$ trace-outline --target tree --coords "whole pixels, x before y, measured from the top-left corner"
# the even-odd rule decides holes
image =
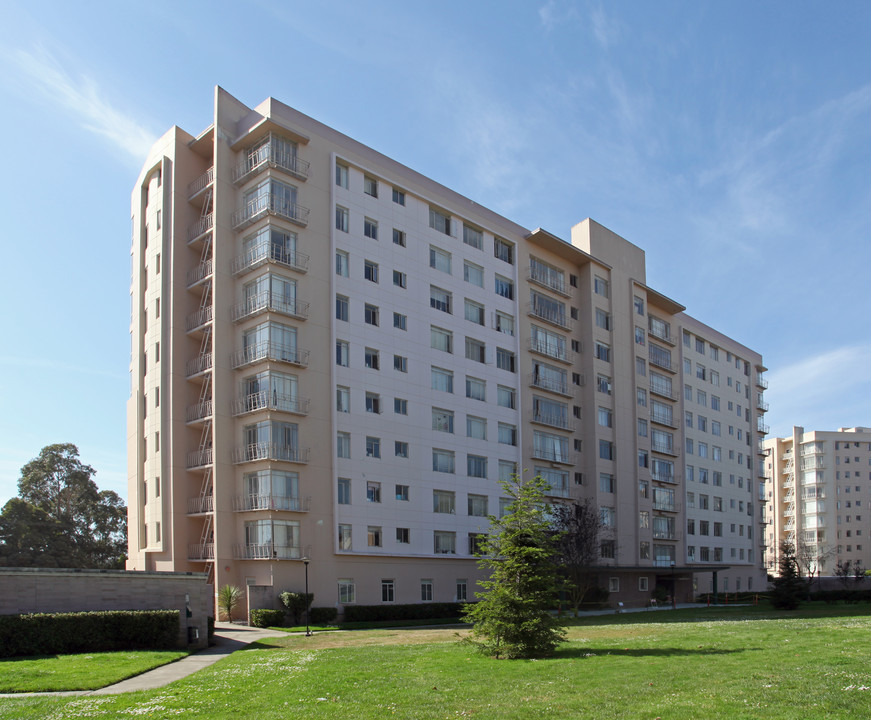
[[[848,560],[844,562],[839,560],[836,564],[835,570],[835,574],[839,579],[845,589],[847,588],[852,572],[851,562]]]
[[[826,548],[816,543],[809,543],[799,539],[795,546],[795,557],[799,575],[806,580],[808,596],[809,596],[815,575],[818,579],[827,562],[834,554],[834,548]]]
[[[123,568],[126,555],[126,508],[121,498],[114,491],[100,491],[92,478],[96,471],[79,460],[78,450],[74,444],[55,444],[43,448],[38,457],[23,466],[18,485],[20,497],[9,501],[0,514],[0,563],[17,566],[109,568]]]
[[[231,585],[223,585],[218,592],[218,608],[226,614],[228,622],[232,622],[232,612],[238,606],[241,601],[243,593],[239,587]]]
[[[795,547],[787,541],[782,541],[780,545],[779,568],[779,576],[773,580],[771,600],[774,607],[780,609],[793,610],[797,608],[807,591],[807,587],[799,572],[799,568],[795,553]]]
[[[560,582],[556,551],[559,534],[553,532],[550,514],[543,498],[549,486],[539,475],[526,482],[514,475],[511,480],[501,483],[504,492],[512,500],[502,518],[490,517],[491,533],[484,541],[479,566],[490,573],[489,578],[481,583],[484,591],[476,594],[480,601],[465,610],[465,617],[473,626],[470,636],[465,640],[485,654],[496,657],[517,658],[541,657],[551,654],[566,637],[560,621],[549,610],[556,605]]]
[[[579,607],[591,590],[598,587],[598,566],[600,558],[600,544],[604,529],[598,509],[588,500],[567,505],[559,505],[553,509],[554,524],[561,534],[557,545],[560,568],[566,580],[566,591],[577,618]]]
[[[279,597],[286,610],[291,616],[293,626],[300,625],[303,613],[307,611],[313,600],[313,593],[283,592]]]

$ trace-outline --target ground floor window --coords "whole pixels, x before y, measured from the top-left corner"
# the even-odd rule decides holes
[[[432,579],[421,579],[421,601],[432,601],[433,597],[433,583]]]
[[[381,581],[382,602],[394,602],[395,596],[395,585],[394,580],[390,579]]]
[[[346,604],[355,602],[355,588],[354,581],[350,579],[340,579],[338,582],[338,589],[339,603]]]
[[[620,591],[620,585],[618,577],[610,577],[609,580],[609,592],[615,593]]]
[[[639,577],[638,582],[638,587],[639,591],[644,592],[648,592],[648,577]]]

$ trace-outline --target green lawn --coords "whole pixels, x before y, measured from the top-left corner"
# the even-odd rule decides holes
[[[178,651],[121,651],[37,657],[9,658],[0,659],[0,693],[23,692],[39,692],[98,689],[184,657],[189,653]]]
[[[871,624],[871,608],[864,606],[823,606],[790,614],[755,608],[667,611],[588,618],[569,628],[569,640],[552,659],[532,661],[498,661],[481,657],[455,641],[460,630],[429,628],[326,633],[312,637],[291,636],[269,639],[161,690],[120,696],[0,700],[0,718],[120,717],[129,714],[157,717],[229,718],[254,717],[263,720],[301,716],[311,719],[456,718],[639,718],[681,720],[718,718],[815,719],[871,717],[871,670],[867,640]]]

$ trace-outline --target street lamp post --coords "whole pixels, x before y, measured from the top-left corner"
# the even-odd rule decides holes
[[[673,560],[671,563],[672,585],[672,595],[673,609],[676,609],[676,592],[675,569],[675,563]]]
[[[303,557],[303,561],[305,569],[305,587],[306,609],[306,635],[307,637],[312,635],[310,628],[310,602],[309,595],[308,572],[308,567],[310,561],[308,557]]]

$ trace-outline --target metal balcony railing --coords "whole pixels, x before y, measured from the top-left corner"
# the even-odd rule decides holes
[[[212,259],[210,258],[200,263],[194,268],[188,271],[186,275],[187,283],[188,287],[192,287],[203,280],[211,276],[213,272],[213,266]]]
[[[769,386],[769,384],[762,374],[757,374],[756,379],[756,385],[766,390]]]
[[[575,354],[569,351],[564,347],[560,347],[552,343],[530,337],[528,342],[528,346],[530,351],[564,363],[573,364],[575,359]]]
[[[232,216],[232,225],[234,230],[239,230],[250,225],[264,217],[271,215],[279,217],[297,225],[304,227],[308,225],[309,209],[289,200],[282,195],[274,193],[262,193],[249,200],[245,205],[234,212]]]
[[[675,474],[671,473],[654,471],[651,471],[651,478],[656,481],[666,483],[672,484],[676,484]]]
[[[648,354],[650,364],[673,373],[677,372],[677,366],[667,358],[659,356],[653,353]]]
[[[189,314],[186,318],[186,331],[191,332],[206,325],[212,321],[213,317],[213,309],[211,305],[209,305]]]
[[[237,416],[250,412],[262,410],[271,410],[285,412],[300,415],[306,415],[309,411],[310,400],[276,393],[275,391],[264,390],[254,393],[245,395],[235,400],[233,404],[233,414]]]
[[[673,417],[663,413],[658,413],[654,412],[649,416],[652,422],[672,428],[677,428],[677,425],[674,420]]]
[[[649,334],[671,345],[675,345],[675,342],[671,336],[668,328],[663,330],[655,327],[650,327],[648,330]]]
[[[203,514],[213,512],[213,495],[208,495],[188,499],[187,513],[192,515],[199,514]]]
[[[554,291],[569,298],[570,294],[566,287],[564,276],[558,273],[549,273],[546,269],[530,266],[527,270],[527,279],[531,281]]]
[[[231,358],[231,364],[234,369],[265,360],[287,363],[302,367],[307,367],[309,360],[309,351],[293,347],[288,347],[280,344],[266,341],[250,345],[235,352]]]
[[[270,143],[259,147],[257,152],[247,157],[234,167],[232,175],[234,183],[241,183],[263,171],[267,168],[276,168],[302,181],[309,177],[310,169],[310,163],[299,158],[297,154],[278,150]]]
[[[766,412],[769,410],[769,403],[766,402],[762,400],[757,400],[756,407],[757,409],[761,411]]]
[[[214,166],[211,166],[201,175],[188,185],[188,195],[189,199],[193,198],[203,190],[214,182]]]
[[[307,512],[310,507],[310,498],[306,498],[269,494],[246,494],[237,496],[233,500],[234,510],[239,512],[264,510],[277,511]]]
[[[210,417],[213,415],[212,406],[212,400],[205,400],[196,404],[188,406],[186,410],[186,422],[196,422]]]
[[[299,319],[307,319],[310,305],[295,298],[286,298],[279,294],[267,290],[256,294],[231,307],[231,319],[235,322],[265,312],[276,312]]]
[[[677,453],[673,444],[661,442],[657,442],[653,441],[655,442],[651,442],[651,449],[656,452],[677,456]]]
[[[563,329],[569,329],[570,325],[567,319],[564,311],[555,310],[541,303],[530,302],[527,306],[527,313],[531,316],[557,326]]]
[[[574,431],[574,425],[569,420],[567,416],[563,414],[553,413],[532,412],[532,422],[564,430],[570,431]]]
[[[201,354],[195,358],[188,360],[186,364],[186,373],[187,377],[191,377],[200,373],[211,369],[213,365],[212,360],[212,352]]]
[[[214,223],[214,213],[212,212],[188,226],[188,241],[191,242],[212,230]]]
[[[215,558],[214,543],[208,543],[204,544],[192,544],[188,545],[188,560],[214,560]]]
[[[207,466],[213,464],[213,450],[211,447],[206,449],[191,451],[187,453],[187,467],[190,469]]]
[[[757,424],[757,431],[762,434],[768,434],[770,429],[768,425],[760,421]]]
[[[303,464],[308,462],[310,452],[308,448],[302,448],[271,442],[257,442],[234,448],[233,453],[233,462],[237,464],[262,460],[270,460]]]
[[[660,396],[673,401],[677,401],[677,396],[671,389],[666,386],[660,385],[652,382],[649,388],[650,393]]]
[[[574,455],[562,450],[549,448],[533,448],[532,455],[533,458],[561,464],[575,465],[576,459]]]
[[[279,559],[298,559],[302,557],[301,548],[298,546],[274,545],[273,543],[266,543],[264,544],[240,544],[234,545],[233,551],[235,559],[269,560]]]
[[[288,250],[281,246],[266,242],[262,242],[255,245],[233,259],[231,266],[232,274],[237,275],[252,270],[266,263],[274,263],[303,273],[307,272],[310,259],[308,255],[300,252]]]
[[[569,389],[568,382],[566,381],[549,378],[538,374],[532,373],[529,378],[530,386],[546,390],[566,396],[571,396],[572,394]]]

